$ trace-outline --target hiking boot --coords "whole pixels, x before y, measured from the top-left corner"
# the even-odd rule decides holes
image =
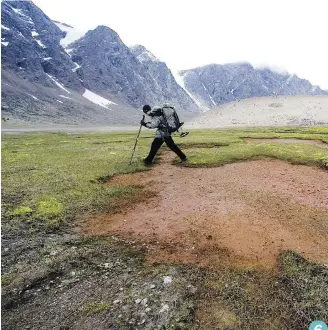
[[[188,161],[188,158],[186,157],[181,159],[181,163],[184,163]]]
[[[149,166],[153,163],[152,162],[146,159],[144,159],[143,162],[145,166]]]

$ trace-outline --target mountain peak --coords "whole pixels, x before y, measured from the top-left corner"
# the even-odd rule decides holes
[[[98,26],[94,29],[89,31],[85,34],[85,38],[89,40],[92,40],[99,44],[103,43],[112,42],[118,43],[121,44],[123,43],[116,31],[113,30],[107,26],[101,25],[99,26]]]
[[[143,46],[141,45],[135,45],[131,47],[130,48],[133,53],[137,58],[140,62],[150,62],[148,61],[155,62],[160,62],[152,53]]]

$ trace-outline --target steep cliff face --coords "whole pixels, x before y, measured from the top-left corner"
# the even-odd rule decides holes
[[[83,88],[77,76],[72,70],[74,66],[69,56],[60,45],[60,40],[64,36],[62,31],[37,7],[32,2],[26,1],[5,1],[1,2],[2,14],[2,69],[9,70],[25,80],[36,83],[39,83],[45,86],[52,87],[55,83],[51,76],[69,88],[82,92]]]
[[[132,46],[131,50],[136,57],[143,65],[145,73],[147,71],[157,84],[160,91],[158,102],[162,103],[165,102],[169,102],[173,104],[178,108],[189,110],[195,112],[199,112],[199,107],[182,87],[178,84],[173,75],[171,71],[164,62],[159,60],[148,50],[144,46],[140,45]]]
[[[108,93],[122,100],[128,104],[135,107],[139,107],[146,103],[155,104],[160,104],[164,102],[174,103],[177,108],[193,111],[198,111],[197,106],[189,96],[176,82],[173,76],[165,63],[160,61],[142,46],[137,46],[130,48],[123,43],[117,33],[109,28],[104,26],[99,26],[94,30],[87,32],[85,36],[68,46],[71,57],[78,67],[76,71],[84,85],[100,93]]]
[[[96,92],[111,94],[131,105],[137,107],[154,99],[156,94],[160,92],[156,83],[149,74],[145,73],[142,65],[135,57],[128,47],[123,43],[116,32],[105,26],[99,26],[94,30],[88,31],[84,37],[69,45],[69,52],[73,61],[80,66],[76,71],[85,86]]]

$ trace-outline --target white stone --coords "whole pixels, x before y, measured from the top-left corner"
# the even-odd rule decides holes
[[[164,282],[164,284],[171,284],[172,280],[172,277],[170,276],[165,276],[163,280]]]
[[[169,306],[166,304],[164,304],[160,310],[159,313],[163,313],[169,311]]]

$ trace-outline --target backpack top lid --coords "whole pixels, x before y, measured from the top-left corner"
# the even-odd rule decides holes
[[[170,108],[174,109],[174,106],[168,103],[164,103],[163,106],[163,108]]]
[[[155,107],[149,111],[148,110],[147,115],[151,116],[152,117],[157,116],[161,116],[162,114],[162,108],[160,107],[156,107],[158,106]]]

